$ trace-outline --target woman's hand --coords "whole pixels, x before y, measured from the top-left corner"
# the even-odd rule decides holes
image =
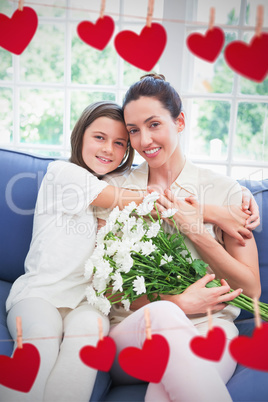
[[[241,185],[242,191],[242,208],[244,212],[249,211],[250,215],[247,219],[246,223],[246,227],[251,230],[254,230],[260,223],[260,218],[258,205],[254,198],[252,194],[246,187],[242,186]]]
[[[227,293],[230,291],[230,287],[227,282],[223,278],[221,281],[222,286],[220,287],[206,288],[206,284],[215,279],[215,274],[206,274],[205,276],[197,281],[193,284],[188,287],[182,294],[178,295],[174,295],[164,296],[160,298],[171,301],[178,305],[187,315],[206,313],[209,308],[213,312],[222,310],[226,306],[225,302],[232,300],[241,294],[242,289],[238,289],[230,293]]]
[[[191,201],[181,200],[175,197],[171,190],[167,189],[164,193],[165,194],[160,196],[157,203],[157,207],[160,213],[160,214],[165,211],[169,209],[177,209],[177,212],[173,215],[173,219],[174,219],[180,231],[187,236],[191,233],[201,233],[204,229],[202,208],[201,207],[197,200],[190,196]],[[168,219],[162,218],[170,224],[173,223]]]

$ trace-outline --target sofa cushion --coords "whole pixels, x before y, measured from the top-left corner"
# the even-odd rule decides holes
[[[263,181],[241,180],[240,183],[250,189],[255,198],[257,202],[259,207],[261,224],[253,231],[256,242],[258,250],[259,260],[260,276],[261,280],[262,290],[260,301],[268,303],[268,254],[267,250],[268,242],[268,228],[267,224],[268,220],[268,179],[264,179]],[[242,311],[238,319],[253,317],[249,312]]]
[[[0,169],[1,173],[0,190],[0,208],[1,212],[0,241],[1,246],[0,279],[12,282],[19,276],[24,273],[24,261],[29,248],[32,234],[33,216],[38,190],[48,165],[53,159],[33,156],[19,152],[0,149]]]
[[[11,337],[7,328],[6,319],[6,314],[5,303],[11,287],[11,283],[4,281],[0,280],[0,341],[0,355],[5,355],[10,356],[12,352],[13,348],[13,341]]]

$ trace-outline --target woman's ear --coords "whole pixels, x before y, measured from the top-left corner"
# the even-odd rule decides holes
[[[185,117],[184,112],[181,112],[179,116],[177,117],[176,121],[177,129],[178,127],[178,132],[182,132],[184,130],[185,126]]]

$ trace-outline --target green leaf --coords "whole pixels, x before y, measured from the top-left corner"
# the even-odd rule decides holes
[[[205,275],[207,271],[206,269],[208,265],[204,261],[197,259],[196,259],[192,262],[191,266],[196,272],[198,274],[201,276],[203,276]]]

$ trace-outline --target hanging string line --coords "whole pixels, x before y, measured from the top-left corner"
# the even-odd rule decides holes
[[[38,3],[29,1],[25,1],[24,6],[28,5],[29,6],[37,7],[39,6],[75,11],[80,11],[84,13],[92,13],[100,15],[98,10],[94,10],[75,7],[68,7],[64,6],[47,4],[43,3]],[[161,18],[153,17],[154,21],[165,22],[177,23],[186,25],[193,26],[193,25],[202,27],[207,28],[209,22],[205,21],[189,21],[181,19],[177,19]],[[141,16],[126,14],[119,13],[108,11],[109,15],[118,17],[122,17],[142,20],[146,22],[147,18],[147,14],[145,17]],[[235,29],[241,28],[241,26],[216,23],[218,27],[224,28],[228,28],[232,30]],[[254,30],[254,32],[256,28],[256,24],[255,26],[243,26],[242,28],[246,30]],[[9,1],[17,4],[17,0],[11,0]],[[268,26],[262,28],[268,30]],[[46,16],[45,18],[50,18]]]
[[[100,333],[99,334],[99,329],[98,327],[98,332],[92,333],[79,334],[71,335],[53,336],[42,337],[26,338],[22,338],[23,342],[31,341],[48,340],[56,339],[69,338],[77,338],[88,337],[86,338],[95,337],[99,337]],[[163,331],[168,331],[166,330],[172,331],[186,328],[186,325],[180,325],[182,326],[171,327],[158,329],[156,328],[151,328],[151,332],[154,333],[159,333]],[[14,342],[14,340],[12,339],[0,339],[0,342]],[[124,334],[128,334],[133,333],[133,331],[120,331],[120,333]],[[145,334],[145,330],[138,330],[134,333],[138,333]],[[108,336],[110,335],[105,335]]]

